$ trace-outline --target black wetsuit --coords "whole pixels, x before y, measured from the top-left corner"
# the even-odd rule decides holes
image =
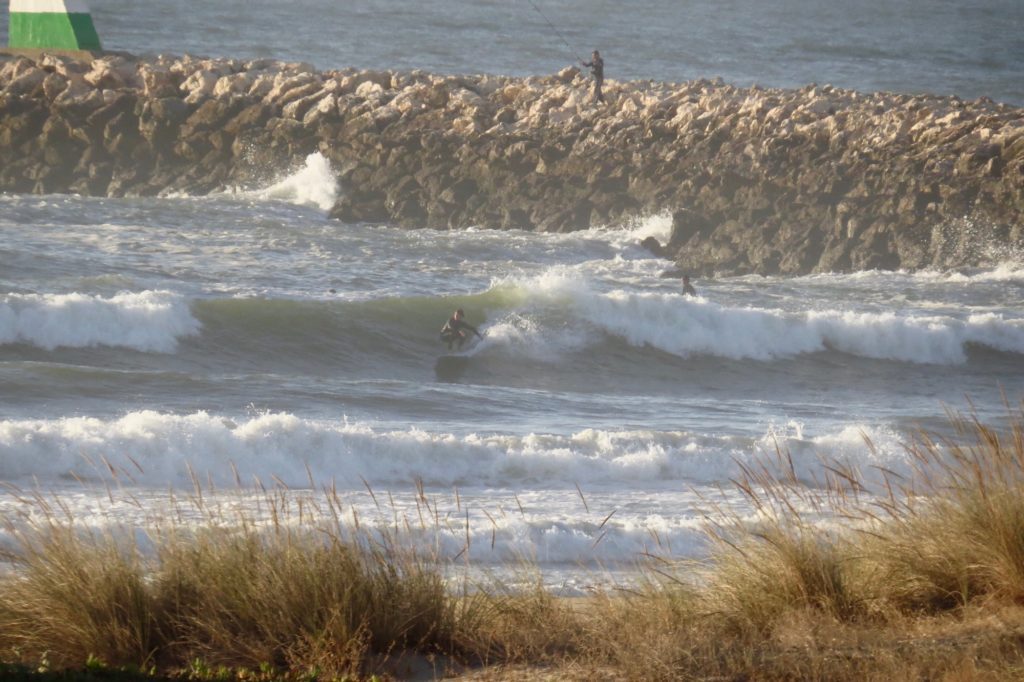
[[[697,294],[693,286],[689,282],[683,284],[684,288],[683,292],[685,296],[696,296]]]
[[[603,103],[605,102],[602,91],[604,75],[603,71],[604,67],[603,57],[597,56],[590,62],[584,62],[583,65],[590,68],[594,79],[594,88],[593,95],[595,99]]]
[[[480,337],[480,335],[477,329],[460,319],[453,317],[446,322],[441,331],[440,340],[447,342],[449,351],[457,340],[460,349],[467,338],[463,330],[468,330]]]

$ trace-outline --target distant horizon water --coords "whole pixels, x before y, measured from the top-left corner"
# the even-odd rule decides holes
[[[797,87],[815,83],[859,90],[954,95],[970,99],[983,97],[1024,106],[1024,3],[1019,0],[931,1],[850,0],[839,3],[826,0],[635,0],[627,4],[610,0],[536,0],[537,11],[528,0],[446,0],[420,4],[405,0],[292,0],[221,0],[213,4],[176,0],[119,3],[112,0],[90,0],[94,20],[106,48],[140,54],[157,53],[307,61],[322,69],[350,67],[406,70],[417,68],[440,73],[489,73],[518,76],[551,74],[600,48],[609,79],[675,81],[720,77],[738,86]],[[7,1],[0,3],[0,44],[7,44]]]

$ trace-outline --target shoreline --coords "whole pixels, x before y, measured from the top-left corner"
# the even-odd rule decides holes
[[[653,213],[675,212],[672,238],[651,248],[691,274],[796,274],[882,269],[950,268],[992,264],[1024,250],[1024,109],[984,99],[858,92],[813,84],[796,90],[730,86],[717,79],[679,83],[606,81],[607,107],[590,103],[590,81],[573,66],[548,77],[438,76],[419,71],[355,70],[317,71],[307,64],[274,61],[104,55],[89,62],[66,55],[16,56],[0,53],[0,191],[20,193],[75,193],[97,196],[146,196],[170,193],[206,194],[230,187],[252,187],[280,176],[317,151],[330,160],[343,193],[329,214],[346,222],[386,223],[411,228],[457,229],[471,227],[562,232],[621,222]]]

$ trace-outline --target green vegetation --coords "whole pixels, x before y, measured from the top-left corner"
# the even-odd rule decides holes
[[[651,559],[642,585],[609,590],[586,599],[556,599],[541,588],[510,590],[498,584],[475,590],[446,584],[439,561],[406,549],[399,533],[363,530],[332,492],[322,504],[281,491],[267,493],[259,525],[254,513],[210,506],[199,491],[186,503],[191,521],[154,520],[144,538],[126,532],[83,533],[59,504],[36,497],[32,504],[45,512],[31,520],[8,520],[16,570],[0,579],[0,655],[4,679],[153,679],[158,675],[190,679],[367,679],[372,675],[402,677],[400,660],[429,661],[438,674],[454,670],[558,678],[825,680],[898,679],[1021,679],[1024,670],[1024,414],[1018,413],[1000,430],[970,418],[952,417],[953,438],[921,438],[907,446],[917,471],[909,480],[881,470],[866,476],[841,463],[824,463],[824,479],[811,487],[798,480],[785,454],[748,471],[735,484],[758,513],[756,523],[736,517],[708,502],[710,557],[698,563]]]

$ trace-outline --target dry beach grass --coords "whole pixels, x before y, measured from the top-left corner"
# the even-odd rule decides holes
[[[734,482],[757,512],[757,522],[745,521],[708,501],[709,556],[698,562],[651,556],[639,584],[606,590],[581,600],[555,598],[541,587],[474,586],[445,578],[438,557],[408,549],[399,532],[363,528],[331,490],[315,500],[280,490],[265,493],[264,522],[209,502],[200,490],[174,504],[190,511],[189,524],[169,515],[155,520],[145,533],[83,532],[58,501],[38,495],[27,501],[37,515],[7,521],[14,570],[0,578],[0,660],[37,669],[78,669],[91,664],[199,678],[348,678],[460,675],[468,679],[709,679],[805,680],[918,679],[965,680],[1020,679],[1024,669],[1024,415],[1018,410],[999,428],[970,417],[951,415],[952,434],[942,439],[923,434],[906,446],[916,473],[904,479],[886,471],[859,472],[842,462],[824,462],[817,483],[798,479],[784,452]]]

